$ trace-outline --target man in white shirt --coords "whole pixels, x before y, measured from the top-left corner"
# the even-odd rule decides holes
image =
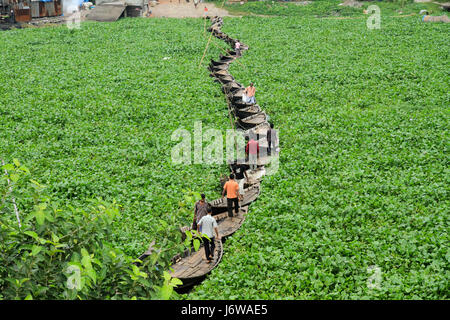
[[[215,243],[214,230],[218,240],[221,240],[218,230],[217,221],[211,216],[212,210],[209,206],[207,210],[207,215],[201,218],[197,225],[197,231],[199,231],[201,225],[202,229],[202,234],[206,235],[209,239],[203,237],[204,242],[205,254],[208,263],[211,263],[214,257]]]

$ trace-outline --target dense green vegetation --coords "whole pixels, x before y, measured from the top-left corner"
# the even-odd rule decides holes
[[[127,299],[147,298],[156,299],[166,299],[170,297],[174,286],[182,282],[178,279],[172,279],[167,271],[168,253],[149,248],[149,257],[142,261],[128,255],[111,243],[111,235],[114,231],[113,226],[115,219],[120,217],[118,204],[98,200],[92,201],[83,209],[68,206],[62,207],[49,196],[45,187],[31,178],[29,169],[14,158],[13,163],[1,167],[8,173],[0,176],[0,236],[0,299]],[[20,199],[21,212],[13,212],[9,208],[14,207],[15,199]]]
[[[207,280],[190,294],[189,298],[299,299],[416,298],[426,299],[449,298],[448,195],[448,165],[449,47],[446,37],[450,27],[444,24],[424,24],[414,17],[402,19],[384,19],[380,30],[368,30],[361,20],[348,20],[247,17],[239,20],[226,18],[222,30],[251,46],[240,61],[244,66],[233,64],[230,72],[242,83],[254,82],[257,89],[257,100],[267,112],[280,132],[281,151],[279,172],[263,180],[261,197],[250,208],[250,212],[243,228],[226,243],[223,261]],[[382,271],[378,289],[370,289],[366,283],[372,276],[371,265]]]
[[[279,173],[264,179],[260,198],[253,204],[243,228],[226,242],[224,259],[207,280],[184,298],[265,299],[449,298],[448,197],[448,105],[449,65],[448,24],[422,24],[418,16],[397,19],[383,16],[381,30],[367,30],[364,18],[344,20],[333,19],[335,2],[319,2],[313,6],[289,10],[272,18],[252,17],[226,18],[223,31],[251,46],[249,51],[230,70],[241,83],[255,82],[258,100],[280,131],[281,152]],[[1,204],[2,226],[0,237],[17,240],[1,248],[13,253],[20,241],[27,245],[20,251],[24,267],[14,280],[1,279],[0,286],[8,284],[8,297],[26,298],[31,290],[41,291],[26,279],[27,263],[39,258],[42,268],[50,272],[66,267],[62,256],[54,266],[38,255],[51,255],[62,233],[72,233],[73,219],[70,207],[85,208],[86,218],[110,208],[116,217],[83,228],[90,250],[81,251],[81,246],[71,247],[80,255],[73,258],[76,264],[93,252],[100,263],[91,262],[100,280],[113,271],[130,282],[121,285],[130,292],[116,297],[162,297],[158,291],[144,290],[136,269],[122,267],[145,250],[153,239],[157,249],[167,249],[157,260],[158,270],[148,270],[153,285],[163,286],[162,271],[171,255],[181,249],[178,227],[190,222],[190,190],[205,192],[209,199],[217,197],[219,176],[227,171],[225,166],[205,165],[184,166],[171,164],[172,132],[181,126],[192,132],[195,121],[201,119],[204,127],[229,128],[226,105],[219,86],[209,78],[205,65],[197,68],[207,40],[203,36],[203,22],[196,19],[124,19],[114,23],[84,23],[81,30],[71,31],[64,27],[18,30],[0,33],[1,64],[9,67],[0,69],[0,157],[10,164],[17,157],[30,171],[30,177],[47,187],[41,203],[52,203],[42,224],[38,221],[34,183],[25,176],[13,191],[28,229],[49,242],[42,243],[25,233],[11,234],[5,228],[16,227],[10,199]],[[80,298],[113,298],[117,283],[99,281],[91,290],[80,294]],[[382,270],[379,288],[370,289],[367,284],[373,265]],[[61,286],[35,297],[74,297]],[[102,243],[120,253],[120,267],[111,260],[110,251],[103,248]],[[248,4],[250,12],[271,15],[263,5]],[[213,45],[205,58],[216,57],[222,52]],[[51,208],[60,208],[64,214],[54,222]],[[1,178],[1,197],[8,193],[5,178]],[[363,15],[348,7],[340,15]],[[93,281],[91,271],[85,270],[85,281]],[[0,256],[3,262],[13,263],[12,257]],[[120,206],[108,205],[115,199]],[[53,279],[60,284],[66,278]]]
[[[363,10],[368,8],[371,5],[377,5],[380,9],[383,16],[418,15],[421,10],[425,9],[431,14],[445,14],[436,2],[424,3],[415,3],[411,0],[397,1],[364,1],[362,8],[356,8],[348,6],[339,6],[346,0],[315,0],[308,4],[303,3],[306,1],[273,1],[268,0],[264,1],[249,1],[241,5],[238,3],[225,4],[224,7],[232,13],[242,15],[284,16],[309,17],[351,17],[368,18],[363,14]],[[223,1],[216,0],[217,5],[221,6]],[[446,2],[445,0],[439,2]]]
[[[172,132],[181,127],[191,131],[195,121],[202,120],[204,128],[210,127],[227,128],[228,120],[223,113],[223,97],[209,77],[205,66],[198,67],[206,41],[203,37],[203,22],[195,19],[123,19],[115,23],[83,23],[81,30],[71,31],[65,27],[17,30],[0,32],[1,64],[9,67],[0,69],[0,157],[10,164],[15,157],[30,169],[33,179],[46,186],[46,191],[58,207],[87,208],[91,198],[101,198],[112,203],[114,198],[121,207],[121,217],[115,219],[109,241],[127,254],[136,257],[145,251],[151,241],[156,240],[156,248],[170,249],[164,254],[170,256],[180,251],[180,234],[177,227],[191,222],[191,211],[180,210],[179,205],[190,190],[205,192],[210,199],[218,196],[218,178],[225,170],[225,166],[199,165],[187,166],[171,164]],[[34,212],[27,195],[16,199],[23,215]],[[10,203],[0,209],[1,214],[15,219]],[[217,56],[221,50],[212,47],[206,58]]]

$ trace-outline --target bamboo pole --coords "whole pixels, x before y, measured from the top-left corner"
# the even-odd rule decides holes
[[[206,46],[202,57],[200,62],[199,67],[200,68],[204,58],[206,54],[208,48],[211,41],[212,36],[212,32],[209,38],[208,42]]]
[[[232,129],[234,129],[234,127],[232,119],[230,103],[227,93],[228,92],[225,92],[225,96],[227,101],[227,104],[229,112],[230,124]]]
[[[228,52],[223,48],[213,42],[211,43],[220,49],[225,53],[228,55]],[[237,59],[237,57],[234,61],[238,62],[245,70],[246,69],[245,65],[244,65],[239,61]]]
[[[206,20],[207,20],[205,15],[204,18],[204,36],[206,36]]]
[[[21,227],[21,223],[18,209],[16,203],[15,198],[16,197],[12,196],[12,201],[14,208],[15,213],[18,223],[20,229]],[[12,193],[12,186],[11,182],[8,177],[7,180],[8,185],[9,189],[9,192]],[[6,165],[5,164],[3,158],[2,161],[2,166]],[[8,175],[8,173],[6,169],[4,170],[7,177]]]

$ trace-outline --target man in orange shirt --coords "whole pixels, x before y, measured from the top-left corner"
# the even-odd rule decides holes
[[[255,100],[255,93],[256,89],[253,85],[253,83],[250,83],[250,87],[249,85],[245,90],[245,94],[246,94],[248,99],[248,103],[256,103]]]
[[[239,204],[238,202],[240,197],[242,200],[242,196],[239,193],[239,187],[238,183],[234,180],[234,174],[230,174],[230,179],[225,183],[222,195],[223,198],[225,195],[225,191],[227,194],[227,199],[228,215],[229,217],[233,217],[232,207],[235,206],[235,211],[236,215],[238,214],[239,210]]]

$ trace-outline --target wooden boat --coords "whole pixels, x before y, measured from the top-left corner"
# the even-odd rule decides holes
[[[230,76],[231,78],[230,72],[229,74],[228,70],[218,70],[220,71],[215,71],[210,74],[216,77],[220,77],[218,78]]]
[[[215,245],[214,258],[211,263],[207,263],[203,243],[197,252],[193,248],[187,249],[182,253],[176,256],[172,259],[172,269],[171,276],[179,279],[184,283],[176,288],[181,289],[192,286],[200,281],[216,267],[222,259],[223,251],[222,241],[215,239]]]
[[[255,184],[250,187],[244,190],[243,200],[239,202],[239,206],[242,207],[248,206],[250,203],[256,200],[260,193],[260,184]],[[227,199],[228,198],[224,197],[212,201],[210,202],[209,203],[212,209],[212,214],[214,215],[222,213],[226,211],[227,211]]]
[[[245,130],[248,129],[252,128],[264,122],[266,122],[266,114],[263,112],[261,112],[243,119],[238,118],[237,121],[238,125]]]
[[[227,62],[231,62],[235,60],[235,57],[229,56],[230,55],[224,56],[225,55],[220,55],[220,57],[219,61]]]
[[[265,155],[264,156],[258,157],[257,161],[257,165],[258,167],[267,165],[271,162],[272,158],[271,156]],[[249,162],[245,163],[248,164],[248,163]]]
[[[244,180],[244,188],[249,187],[256,184],[260,183],[263,177],[265,176],[266,172],[264,166],[260,166],[262,167],[259,167],[255,170],[247,170],[247,174],[248,178],[245,182]]]
[[[208,70],[211,72],[215,72],[219,71],[228,70],[229,66],[228,64],[221,65],[215,66],[214,66],[210,64],[209,66],[208,64]]]
[[[234,113],[236,117],[242,119],[247,118],[253,115],[257,114],[262,111],[258,105],[252,105],[252,106],[245,108],[240,109],[236,108],[234,109]]]
[[[256,184],[259,184],[266,173],[265,167],[263,166],[258,167],[254,170],[250,170],[248,165],[247,164],[248,169],[246,171],[247,178],[241,179],[236,179],[236,180],[239,184],[243,179],[243,185],[244,189],[247,189]],[[223,184],[221,180],[221,187],[223,190]],[[232,171],[232,167],[230,163],[230,171]],[[227,177],[225,177],[225,181],[228,181]]]
[[[251,130],[254,134],[255,134],[261,139],[265,137],[266,137],[267,132],[270,127],[269,123],[268,122],[264,122],[250,129],[246,130],[245,130],[243,134],[246,136],[249,136]]]
[[[223,76],[219,78],[217,78],[218,81],[224,84],[229,83],[235,81],[233,77],[231,75],[229,76]]]
[[[223,22],[221,20],[217,20],[215,21],[214,21],[212,25],[208,28],[210,30],[207,30],[214,33],[215,31],[218,32],[223,32],[220,30],[222,25],[223,25]]]
[[[233,108],[242,109],[250,107],[255,104],[250,103],[242,102],[242,99],[241,101],[237,100],[235,101],[230,101],[231,104]]]
[[[244,94],[245,89],[241,88],[243,89],[237,90],[236,90],[227,94],[228,100],[233,103],[243,103],[242,99]]]
[[[272,161],[273,157],[276,153],[274,150],[272,156],[269,156],[266,154],[258,156],[257,163],[257,170],[258,170],[265,167],[267,165]],[[249,166],[250,164],[250,162],[248,160],[242,159],[241,162],[242,163]],[[247,174],[249,174],[249,171],[247,171]],[[244,187],[246,190],[245,186]]]
[[[221,32],[222,34],[221,27],[223,25],[223,21],[219,20],[215,20],[217,21],[214,21],[212,25],[207,29],[208,31],[213,33],[214,34],[216,32]]]
[[[236,232],[242,225],[245,220],[246,216],[248,212],[248,206],[244,206],[246,207],[241,207],[237,216],[229,217],[227,212],[214,216],[218,224],[219,235],[220,234],[222,238],[226,238]]]
[[[173,265],[171,266],[173,270],[170,276],[178,278],[184,283],[176,289],[185,288],[194,284],[201,280],[212,270],[218,265],[221,260],[223,253],[222,241],[215,239],[215,246],[214,259],[212,263],[207,263],[206,260],[204,246],[202,244],[198,251],[194,251],[193,248],[185,250],[183,254],[175,256],[172,260]],[[248,205],[240,208],[239,212],[237,216],[229,217],[227,212],[214,216],[218,224],[219,235],[224,239],[239,230],[245,220],[248,210]],[[191,230],[191,228],[185,227],[181,229],[183,233],[187,230]]]
[[[211,29],[210,32],[212,32],[212,33],[215,37],[220,38],[224,36],[225,36],[225,32],[224,34],[220,29],[220,28],[217,24],[212,27],[211,27],[207,29]]]
[[[233,83],[224,84],[222,87],[222,91],[227,94],[232,93],[238,92],[238,91],[246,89],[243,86],[237,82],[231,82]]]
[[[233,90],[229,90],[227,93],[228,98],[231,100],[242,100],[242,98],[245,92],[245,88],[241,85],[238,82],[234,87],[233,85]]]
[[[218,66],[226,64],[229,64],[229,62],[220,61],[216,61],[211,59],[210,65],[211,64],[214,66]]]

